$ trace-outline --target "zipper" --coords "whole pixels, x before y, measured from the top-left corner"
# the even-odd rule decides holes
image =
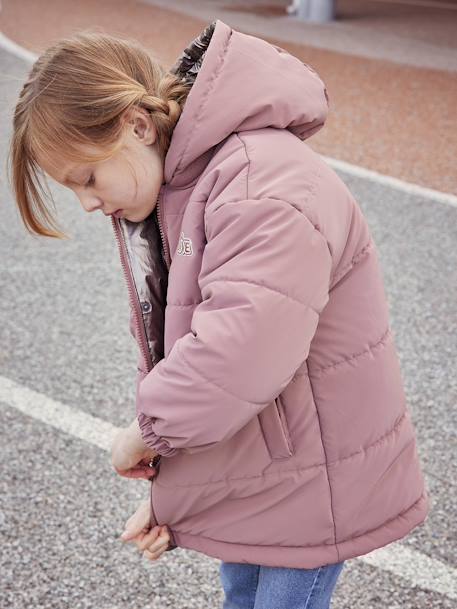
[[[146,367],[148,373],[152,368],[152,361],[148,346],[146,332],[139,299],[130,263],[124,236],[121,228],[119,219],[111,216],[112,224],[119,251],[121,263],[127,285],[130,301],[133,308],[135,325],[139,339],[140,347]],[[168,246],[163,229],[160,203],[162,196],[161,190],[156,204],[159,229],[164,253],[164,260],[168,270],[170,269],[171,261]],[[150,492],[150,528],[159,525],[154,511],[152,499],[152,491],[155,475],[151,481]],[[156,455],[153,459],[153,464],[157,469],[160,465],[161,455]],[[172,546],[177,547],[174,542],[174,538],[170,528],[168,528],[171,536]]]
[[[150,499],[149,497],[150,505],[150,512],[149,527],[151,531],[155,526],[160,527],[159,523],[156,514],[154,510],[152,497],[153,485],[152,481],[150,488]],[[175,539],[173,531],[167,524],[166,526],[169,532],[170,538],[169,545],[166,551],[169,551],[173,549],[178,547],[176,543],[176,539]]]
[[[148,373],[153,367],[151,356],[149,351],[147,337],[138,296],[126,246],[119,219],[111,215],[112,223],[119,251],[121,263],[127,285],[130,301],[133,308],[135,324],[139,338],[140,348],[146,368]],[[162,221],[161,208],[162,188],[156,204],[159,230],[164,253],[164,259],[168,272],[171,265],[171,260],[167,241],[164,233]]]
[[[159,229],[165,256],[165,262],[168,270],[170,269],[171,259],[169,253],[168,245],[163,229],[161,213],[161,192],[156,206],[157,208],[157,214]]]
[[[155,527],[155,526],[159,526],[157,518],[154,511],[152,498],[153,482],[154,478],[151,482],[150,489],[150,495],[149,499],[150,507],[150,513],[149,528],[151,529]]]
[[[135,286],[132,270],[129,263],[128,254],[126,246],[120,225],[120,221],[112,215],[111,219],[119,251],[121,263],[127,285],[129,297],[134,314],[134,319],[141,352],[148,373],[152,368],[152,361],[147,342],[146,332],[140,306],[139,298]]]
[[[147,337],[139,299],[135,284],[124,237],[119,220],[113,216],[111,216],[112,223],[118,247],[122,267],[128,290],[129,297],[134,313],[134,320],[137,331],[137,335],[139,338],[140,348],[147,371],[148,373],[152,368],[152,360],[147,343]],[[153,459],[153,466],[157,466],[162,455],[155,455]]]

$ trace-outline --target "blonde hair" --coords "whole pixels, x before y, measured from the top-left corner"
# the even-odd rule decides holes
[[[8,157],[12,175],[9,179],[22,220],[27,230],[32,234],[63,239],[68,237],[56,224],[52,213],[46,202],[47,196],[39,178],[43,177],[54,212],[55,205],[45,176],[37,160],[41,158],[65,159],[77,163],[95,162],[108,159],[121,148],[125,113],[134,106],[141,107],[149,112],[157,133],[156,143],[160,156],[164,160],[170,143],[173,131],[181,113],[192,84],[177,74],[168,71],[135,40],[116,37],[95,31],[86,30],[60,40],[41,54],[34,64],[22,89],[14,111],[13,132]],[[82,149],[88,145],[100,150],[100,154],[87,155]]]

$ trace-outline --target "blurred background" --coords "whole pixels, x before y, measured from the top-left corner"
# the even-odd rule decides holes
[[[35,57],[57,39],[87,27],[136,38],[169,68],[191,40],[216,18],[243,32],[267,39],[312,66],[326,83],[330,104],[327,123],[305,143],[322,155],[348,185],[366,215],[379,250],[409,405],[418,434],[418,445],[433,509],[426,523],[400,542],[348,562],[335,590],[333,609],[454,609],[457,605],[457,556],[455,536],[457,378],[455,371],[457,344],[457,1],[419,0],[273,0],[269,1],[199,0],[2,0],[0,7],[0,127],[2,167],[5,167],[14,103]],[[149,482],[121,479],[112,471],[107,450],[116,427],[130,424],[133,414],[136,349],[128,330],[129,303],[110,223],[102,214],[85,214],[69,190],[51,184],[62,227],[73,237],[65,243],[28,236],[20,221],[3,169],[0,184],[0,425],[2,429],[0,499],[0,609],[39,608],[156,609],[164,607],[210,609],[223,606],[217,560],[181,548],[165,555],[155,564],[142,559],[136,550],[118,541],[125,521],[148,494]]]

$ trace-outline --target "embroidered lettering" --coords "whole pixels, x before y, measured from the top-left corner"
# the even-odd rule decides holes
[[[192,242],[190,238],[183,237],[185,233],[181,232],[177,254],[187,256],[193,255],[193,251]]]

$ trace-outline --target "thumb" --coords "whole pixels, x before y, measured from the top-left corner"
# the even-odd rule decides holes
[[[120,537],[123,541],[129,541],[142,533],[144,534],[149,531],[149,501],[145,499],[140,505],[135,513],[125,522],[124,531]]]
[[[142,533],[145,534],[147,531],[147,527],[136,526],[134,525],[129,525],[129,526],[125,528],[124,532],[121,534],[120,538],[124,541],[129,541],[135,538]]]
[[[139,534],[148,532],[148,527],[142,519],[138,518],[137,514],[134,514],[127,522],[124,530],[120,537],[123,541],[127,541],[131,540],[139,535]]]

